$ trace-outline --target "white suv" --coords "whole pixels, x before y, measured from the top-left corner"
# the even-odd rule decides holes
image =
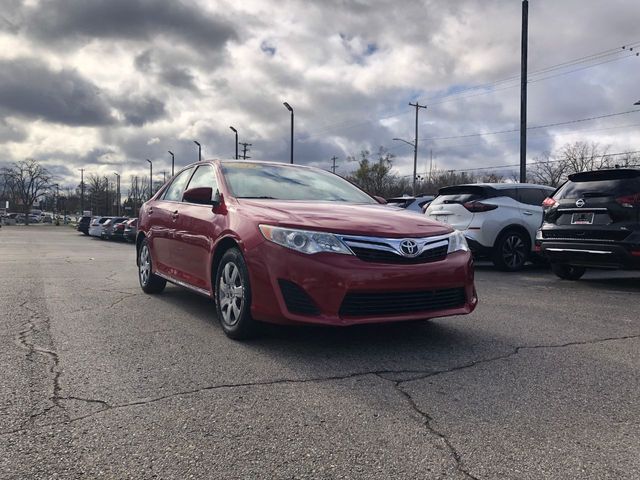
[[[439,190],[439,194],[431,203],[425,213],[433,219],[446,223],[463,232],[474,254],[479,257],[486,256],[490,257],[495,265],[502,270],[515,271],[521,269],[529,257],[534,246],[536,232],[542,223],[542,202],[554,192],[554,188],[531,184],[485,183],[445,187]]]

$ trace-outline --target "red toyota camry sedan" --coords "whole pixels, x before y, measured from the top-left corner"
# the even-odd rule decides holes
[[[392,209],[337,175],[311,167],[267,162],[214,160],[200,162],[186,167],[144,204],[140,212],[136,243],[139,280],[145,293],[160,293],[168,281],[215,299],[216,314],[225,333],[235,339],[247,337],[255,331],[257,321],[276,323],[310,323],[341,326],[363,323],[415,320],[470,313],[477,305],[472,258],[463,235],[446,225],[432,221],[422,215]]]

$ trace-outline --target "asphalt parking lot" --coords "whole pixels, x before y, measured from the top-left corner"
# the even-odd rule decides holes
[[[640,274],[613,272],[588,273],[581,282],[562,282],[545,269],[531,267],[521,274],[504,274],[480,264],[475,275],[481,303],[473,315],[435,320],[426,323],[367,326],[346,329],[271,327],[258,339],[240,344],[225,337],[215,320],[212,301],[171,285],[159,296],[146,296],[138,286],[133,245],[87,238],[66,227],[6,227],[0,230],[0,370],[0,478],[23,479],[58,478],[268,478],[635,479],[640,478]]]

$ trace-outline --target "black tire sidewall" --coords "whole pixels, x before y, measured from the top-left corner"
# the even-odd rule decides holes
[[[231,248],[224,253],[218,265],[214,279],[214,294],[217,318],[225,334],[231,338],[238,339],[248,338],[255,331],[255,323],[251,316],[251,288],[248,268],[241,252],[236,248]],[[243,288],[243,303],[240,318],[236,324],[232,326],[227,325],[223,320],[219,296],[219,283],[225,267],[229,262],[233,262],[239,270],[242,276]]]
[[[529,237],[516,230],[508,230],[500,235],[495,245],[493,255],[493,262],[495,266],[504,271],[519,271],[523,268],[530,256],[531,243]],[[513,236],[514,235],[518,236],[525,246],[525,256],[523,261],[519,266],[512,268],[505,263],[503,255],[503,246],[509,236]]]

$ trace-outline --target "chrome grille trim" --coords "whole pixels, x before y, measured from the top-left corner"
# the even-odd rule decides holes
[[[416,242],[418,246],[418,251],[417,256],[429,250],[445,246],[448,246],[450,234],[418,238],[411,237],[401,238],[389,238],[366,236],[337,235],[341,241],[349,247],[363,248],[367,249],[391,252],[401,257],[406,257],[400,248],[400,243],[408,238]]]

